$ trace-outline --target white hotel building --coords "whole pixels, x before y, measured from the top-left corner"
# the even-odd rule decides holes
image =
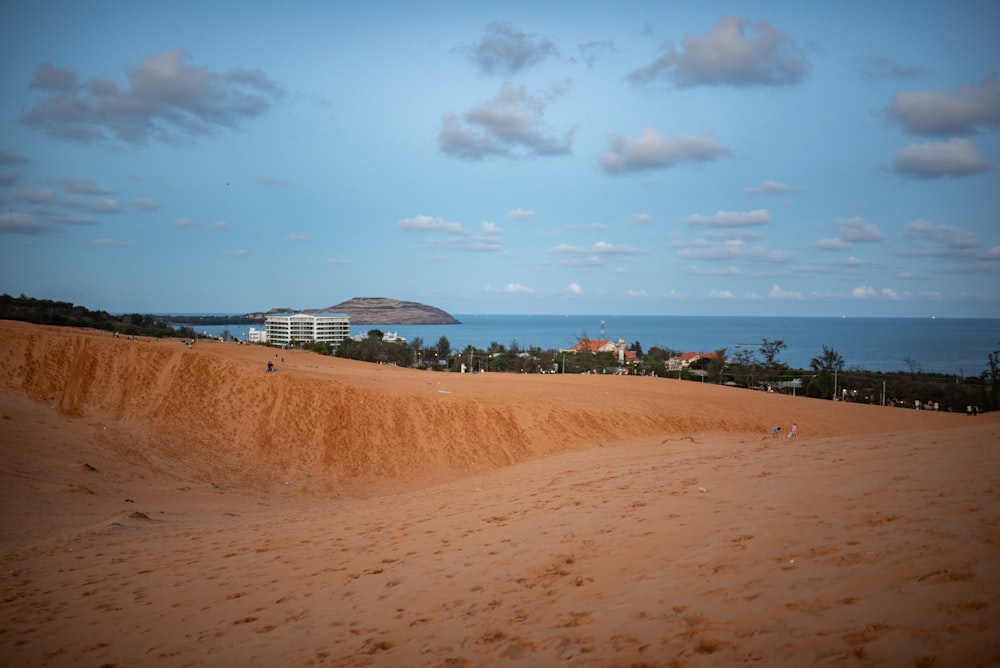
[[[350,336],[350,320],[348,314],[328,313],[307,314],[299,313],[276,313],[265,317],[267,342],[271,345],[280,346],[290,346],[305,342],[323,342],[337,345]]]

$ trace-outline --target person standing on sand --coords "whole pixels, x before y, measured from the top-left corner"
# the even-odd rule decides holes
[[[772,438],[777,438],[778,436],[778,432],[780,431],[780,427],[778,426],[772,426],[771,430],[772,436]]]
[[[788,436],[790,438],[797,438],[797,432],[798,430],[797,423],[793,423],[791,427],[791,430]]]

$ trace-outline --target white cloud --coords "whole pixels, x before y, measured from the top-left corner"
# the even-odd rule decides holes
[[[822,238],[816,245],[817,248],[823,250],[833,250],[831,251],[848,250],[853,248],[854,244],[848,242],[840,238]]]
[[[733,266],[717,268],[704,268],[695,266],[688,270],[689,274],[697,276],[741,276],[745,273],[742,269]]]
[[[644,254],[649,252],[643,249],[622,245],[611,244],[603,241],[600,241],[589,247],[583,247],[561,244],[551,249],[551,252],[559,254],[592,254],[600,256],[603,255],[631,255]]]
[[[760,246],[748,246],[743,240],[733,239],[720,242],[712,242],[702,241],[695,244],[691,247],[680,250],[677,254],[679,258],[687,260],[727,261],[740,259],[754,262],[769,263],[779,263],[788,262],[794,259],[794,255],[788,252],[768,250]]]
[[[974,233],[953,226],[941,225],[936,225],[924,219],[917,219],[907,224],[904,228],[904,233],[907,238],[916,240],[920,245],[919,255],[965,257],[978,250],[982,246],[979,239]]]
[[[517,294],[530,295],[535,293],[536,291],[531,288],[518,283],[509,283],[503,288],[502,292],[509,294]]]
[[[950,91],[904,91],[895,94],[891,104],[882,112],[886,118],[899,124],[910,133],[925,136],[943,136],[967,134],[978,129],[990,129],[1000,127],[1000,86],[996,73],[990,73],[980,85],[965,83]]]
[[[566,292],[571,295],[579,295],[583,293],[583,288],[577,283],[573,282],[568,285],[566,289]]]
[[[767,225],[772,222],[768,212],[765,208],[746,212],[721,211],[709,216],[694,214],[688,218],[688,223],[692,225],[701,225],[719,227],[739,227]]]
[[[21,114],[20,121],[58,139],[86,142],[119,142],[129,144],[143,144],[149,140],[170,141],[200,137],[228,128],[238,128],[243,121],[262,115],[282,96],[281,88],[258,70],[235,69],[220,73],[190,65],[188,53],[179,49],[154,54],[126,73],[125,87],[109,77],[97,77],[81,82],[76,72],[45,63],[37,68],[30,85],[42,95],[41,101]]]
[[[864,299],[876,296],[876,291],[870,286],[866,285],[862,285],[854,288],[851,292],[851,297],[853,298]]]
[[[564,266],[588,268],[605,266],[608,262],[604,259],[597,256],[591,256],[587,257],[571,257],[560,262]],[[587,252],[586,249],[581,249],[581,252]]]
[[[899,298],[899,294],[895,290],[891,288],[883,288],[881,292],[883,296],[891,300],[896,300]]]
[[[444,154],[463,159],[477,160],[493,156],[512,157],[564,155],[570,153],[575,128],[557,135],[546,126],[543,119],[547,101],[541,97],[529,95],[523,86],[516,88],[505,82],[496,96],[485,103],[468,111],[461,116],[450,114],[444,118],[438,137],[439,148]]]
[[[411,218],[401,219],[396,223],[398,228],[409,231],[441,231],[453,234],[465,234],[460,224],[447,221],[442,218],[423,215],[419,215]]]
[[[719,299],[733,299],[734,297],[733,293],[729,290],[711,290],[708,294],[708,298]]]
[[[285,239],[291,241],[296,241],[301,242],[306,241],[310,241],[311,237],[307,234],[295,233],[285,235]]]
[[[643,289],[636,290],[630,289],[625,291],[625,295],[628,297],[643,298],[648,297],[647,291]]]
[[[802,191],[802,188],[771,180],[764,180],[759,187],[747,187],[743,189],[744,194],[750,195],[769,194],[788,194]]]
[[[641,224],[652,224],[652,218],[649,214],[645,213],[637,213],[633,215],[633,219],[637,222]]]
[[[904,146],[897,151],[892,160],[893,170],[900,174],[917,178],[928,179],[949,176],[964,176],[988,171],[991,167],[991,162],[981,156],[975,144],[967,139],[956,138],[946,141],[932,141]]]
[[[849,219],[836,219],[835,224],[840,231],[840,239],[851,244],[862,242],[873,242],[882,241],[884,237],[878,227],[868,222],[860,217],[853,217]]]
[[[802,293],[797,291],[784,290],[780,285],[774,284],[768,294],[768,297],[772,299],[802,299]]]
[[[647,128],[638,139],[612,135],[609,140],[610,148],[599,158],[599,165],[605,173],[616,175],[651,169],[667,168],[683,163],[698,163],[710,161],[722,156],[728,155],[732,152],[717,141],[713,132],[707,131],[701,135],[682,135],[675,138],[665,137],[652,128]]]
[[[533,218],[537,215],[535,211],[528,209],[517,208],[512,210],[507,213],[507,218],[513,220],[524,220]]]
[[[633,71],[626,77],[634,83],[641,84],[665,78],[680,86],[727,84],[740,86],[749,85],[787,85],[796,83],[808,73],[809,65],[802,49],[791,36],[766,22],[759,22],[753,25],[747,20],[735,17],[722,17],[704,36],[688,35],[683,39],[680,51],[670,42],[661,47],[663,54],[650,65]]]

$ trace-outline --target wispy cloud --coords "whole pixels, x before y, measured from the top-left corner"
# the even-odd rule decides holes
[[[707,131],[701,135],[682,135],[672,139],[662,135],[652,128],[647,128],[637,139],[613,135],[609,138],[609,149],[599,158],[599,165],[605,173],[616,175],[646,170],[667,168],[684,163],[702,163],[731,154],[730,150],[717,141],[713,132]]]
[[[712,215],[694,214],[687,219],[688,224],[695,226],[704,226],[728,228],[767,225],[771,224],[771,217],[766,209],[759,209],[745,212],[729,211],[720,211]]]
[[[876,54],[869,54],[856,59],[854,65],[865,81],[874,82],[884,80],[895,80],[908,79],[918,76],[924,72],[923,68],[902,64],[891,58]]]
[[[490,22],[484,29],[482,37],[475,43],[467,46],[459,47],[459,51],[471,57],[484,73],[514,74],[551,56],[557,55],[558,51],[554,42],[522,31],[507,22]]]
[[[751,196],[763,194],[789,194],[798,192],[802,192],[802,188],[771,180],[764,180],[760,186],[750,187],[743,188],[743,193]]]
[[[797,291],[783,289],[779,284],[774,284],[768,293],[768,297],[772,299],[802,299],[803,296],[801,292]]]
[[[127,72],[124,86],[112,78],[103,76],[82,80],[76,71],[45,62],[37,68],[29,85],[40,94],[40,100],[21,114],[20,121],[57,139],[88,143],[97,142],[143,144],[151,140],[174,142],[208,135],[223,129],[237,128],[245,121],[264,114],[282,94],[281,88],[258,70],[234,69],[220,73],[190,64],[188,54],[182,49],[155,53]]]
[[[55,201],[55,192],[52,188],[42,189],[20,188],[12,188],[10,192],[11,200],[31,204],[37,204],[50,203]]]
[[[90,245],[97,247],[116,248],[134,247],[134,244],[130,242],[122,242],[107,238],[99,238],[92,241]]]
[[[98,185],[94,179],[87,177],[81,178],[67,178],[57,181],[67,193],[78,195],[111,196],[118,194],[118,192]]]
[[[977,235],[971,232],[957,227],[946,225],[937,225],[924,219],[917,219],[907,224],[904,228],[905,236],[916,243],[917,247],[913,254],[943,257],[960,258],[967,258],[981,251],[981,243]]]
[[[687,260],[726,261],[742,260],[751,262],[770,263],[787,263],[794,259],[794,254],[789,252],[770,250],[760,246],[751,246],[741,239],[732,239],[719,242],[704,240],[698,241],[685,248],[680,249],[677,254],[679,258]]]
[[[419,215],[414,217],[403,219],[397,221],[397,227],[404,230],[411,231],[433,231],[431,232],[443,231],[452,234],[463,234],[465,233],[462,227],[459,223],[450,222],[442,218],[423,215]]]
[[[558,254],[585,255],[593,255],[597,256],[612,255],[635,255],[644,254],[649,252],[643,249],[625,245],[618,245],[600,241],[590,246],[584,247],[561,244],[553,248],[551,252]]]
[[[608,54],[616,53],[618,49],[614,42],[609,40],[597,40],[584,43],[578,45],[577,49],[581,57],[588,69],[593,67],[597,60]]]
[[[841,251],[853,249],[857,243],[870,243],[883,241],[884,237],[880,229],[873,224],[860,217],[854,217],[847,219],[837,219],[833,222],[839,231],[839,236],[823,238],[815,245],[819,250]]]
[[[507,218],[513,220],[524,220],[533,218],[537,215],[535,211],[528,209],[517,208],[507,212]]]
[[[0,150],[0,166],[12,166],[26,164],[30,162],[28,158],[18,153]]]
[[[644,84],[665,79],[681,87],[726,84],[738,86],[763,85],[788,85],[796,83],[808,73],[810,67],[803,50],[792,36],[766,22],[751,23],[745,19],[734,17],[723,17],[705,35],[687,35],[682,41],[680,50],[670,42],[661,46],[662,55],[651,64],[634,70],[626,78],[633,83]]]
[[[461,115],[449,114],[443,121],[438,137],[439,149],[447,155],[463,159],[476,160],[497,156],[515,158],[531,156],[556,156],[570,153],[575,129],[564,130],[561,134],[550,129],[544,122],[545,106],[553,94],[546,97],[528,94],[524,87],[515,87],[506,81],[495,97]]]
[[[156,201],[150,198],[135,198],[131,200],[131,204],[134,209],[145,212],[153,212],[158,211],[161,207]]]

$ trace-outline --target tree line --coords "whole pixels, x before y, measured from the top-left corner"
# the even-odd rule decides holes
[[[128,336],[143,336],[159,338],[172,337],[195,338],[195,331],[188,327],[175,327],[153,316],[139,313],[116,315],[100,310],[95,311],[67,302],[30,298],[23,295],[15,297],[3,293],[0,297],[0,319],[14,320],[46,325],[73,327],[83,327],[116,332]]]
[[[825,343],[806,369],[792,368],[780,359],[787,345],[782,339],[763,339],[759,344],[739,347],[731,353],[727,348],[722,348],[687,365],[671,370],[670,361],[680,356],[680,351],[657,346],[644,351],[639,340],[626,346],[636,356],[633,363],[622,365],[613,352],[565,352],[534,347],[523,348],[515,339],[507,346],[494,341],[485,350],[470,345],[456,351],[444,335],[432,346],[417,337],[409,341],[383,341],[383,332],[373,328],[362,341],[347,339],[334,350],[326,344],[307,344],[306,348],[348,359],[441,371],[536,373],[628,373],[634,375],[656,375],[760,390],[792,393],[814,398],[876,404],[911,406],[918,400],[924,405],[938,405],[941,410],[964,411],[969,404],[984,410],[1000,409],[1000,350],[989,354],[985,370],[978,376],[959,377],[952,375],[920,372],[918,364],[910,364],[911,370],[885,373],[847,367],[844,357]],[[588,341],[585,332],[577,341]]]

